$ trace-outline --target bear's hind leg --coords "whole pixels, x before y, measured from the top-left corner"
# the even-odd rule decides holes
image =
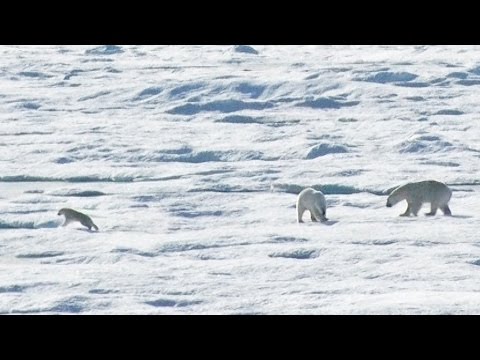
[[[434,216],[436,213],[438,209],[438,205],[437,204],[432,202],[431,205],[431,211],[429,213],[425,213],[426,216]]]
[[[86,221],[81,221],[80,223],[84,226],[88,228],[90,230],[91,230],[91,226],[92,227],[90,223]]]
[[[451,210],[449,208],[448,204],[444,206],[440,209],[443,211],[444,215],[448,216],[452,216]]]
[[[317,219],[314,214],[313,211],[310,211],[311,215],[311,219],[313,222],[317,222]]]

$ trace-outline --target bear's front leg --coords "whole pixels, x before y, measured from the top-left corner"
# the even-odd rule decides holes
[[[408,206],[406,210],[403,214],[400,214],[400,216],[409,216],[410,214],[410,210],[411,212],[410,208],[410,204],[408,204]]]

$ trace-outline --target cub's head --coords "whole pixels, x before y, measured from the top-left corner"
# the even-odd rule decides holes
[[[59,215],[64,215],[66,209],[64,208],[62,208],[58,213],[57,215],[61,216]]]

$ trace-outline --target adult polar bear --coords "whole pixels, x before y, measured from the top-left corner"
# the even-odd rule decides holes
[[[329,220],[326,217],[326,203],[324,195],[321,191],[317,191],[312,188],[306,188],[300,192],[298,196],[296,205],[297,211],[297,220],[299,224],[303,222],[302,218],[305,211],[308,210],[310,211],[312,221],[319,221],[324,222]]]
[[[406,199],[408,206],[405,212],[399,216],[409,216],[410,214],[417,215],[423,203],[431,203],[431,212],[424,215],[431,216],[436,214],[439,207],[444,214],[450,216],[451,214],[448,204],[452,194],[451,190],[443,183],[432,180],[418,182],[408,183],[395,189],[388,197],[386,206],[391,207],[401,201]]]

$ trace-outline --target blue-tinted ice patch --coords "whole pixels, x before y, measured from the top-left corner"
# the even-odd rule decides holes
[[[459,80],[455,83],[457,84],[465,86],[469,86],[480,85],[480,80],[478,79],[462,79],[464,80]]]
[[[34,252],[24,253],[16,255],[17,259],[18,258],[37,259],[55,257],[60,256],[65,254],[64,252],[58,251],[44,251],[42,252]]]
[[[475,75],[480,75],[480,66],[477,66],[469,70],[469,72]]]
[[[187,210],[181,211],[183,210],[172,210],[171,212],[176,216],[188,218],[192,218],[210,216],[218,217],[226,215],[225,214],[225,212],[221,211],[222,210],[209,211],[203,211]]]
[[[446,77],[448,78],[465,79],[467,78],[469,74],[464,72],[451,72],[453,73],[449,73]]]
[[[449,142],[444,140],[438,136],[430,135],[418,135],[411,138],[400,143],[397,147],[400,153],[432,153],[450,151],[456,148]]]
[[[393,84],[396,86],[417,88],[420,88],[429,87],[431,84],[424,82],[398,82]]]
[[[83,102],[84,101],[96,99],[103,96],[110,94],[110,91],[101,91],[94,94],[82,97],[78,99],[79,102]]]
[[[185,300],[165,299],[156,299],[158,300],[146,301],[145,304],[150,305],[156,307],[184,307],[199,304],[203,302],[199,300]]]
[[[268,255],[269,257],[278,258],[302,259],[311,259],[315,258],[319,256],[319,252],[318,250],[310,249],[296,249],[298,250],[294,250],[282,252],[277,252],[271,253]]]
[[[321,74],[322,73],[316,73],[309,75],[304,78],[304,80],[313,80],[318,78]]]
[[[74,158],[70,157],[60,157],[58,158],[53,160],[54,163],[61,164],[65,164],[72,163],[76,161]]]
[[[305,157],[305,159],[315,159],[315,158],[331,154],[348,153],[349,151],[347,147],[343,145],[332,144],[326,143],[322,143],[311,147],[308,151],[308,152]]]
[[[349,107],[354,106],[359,104],[359,101],[339,101],[332,98],[325,98],[321,97],[313,100],[307,100],[303,102],[297,104],[296,106],[303,107],[309,107],[315,109],[339,109],[343,107]]]
[[[396,72],[382,71],[365,77],[357,79],[363,81],[379,83],[384,84],[388,83],[405,82],[411,81],[417,78],[418,75],[407,72]]]
[[[360,188],[353,186],[338,184],[322,184],[302,185],[286,183],[278,183],[276,184],[272,184],[270,189],[274,192],[283,192],[297,195],[303,190],[308,187],[310,187],[318,191],[322,191],[326,195],[344,195],[362,193],[368,193],[376,195],[383,195],[387,194],[387,190],[383,189],[376,189]]]
[[[18,293],[22,292],[32,286],[16,285],[8,285],[6,286],[0,286],[0,294],[5,293]]]
[[[427,161],[422,162],[422,164],[431,165],[441,166],[444,167],[459,167],[460,165],[460,164],[455,162],[449,161],[436,161],[430,160],[432,161],[427,160]]]
[[[112,55],[122,53],[125,51],[119,46],[113,45],[104,45],[106,46],[101,46],[91,49],[86,50],[84,54],[91,55]]]
[[[234,87],[234,90],[243,94],[247,94],[248,95],[252,98],[258,98],[265,91],[266,87],[267,86],[261,85],[257,85],[249,83],[241,83]]]
[[[190,92],[200,89],[206,85],[203,83],[191,83],[189,84],[181,85],[174,88],[169,91],[169,97],[172,98],[177,98],[182,97],[188,95],[190,95]]]
[[[168,154],[181,155],[188,154],[193,152],[193,149],[190,147],[185,145],[178,148],[167,149],[159,150],[160,153]]]
[[[89,308],[89,304],[87,302],[88,298],[83,296],[74,296],[66,298],[60,301],[55,305],[46,311],[57,313],[80,313],[85,310]]]
[[[93,294],[105,295],[106,294],[115,294],[120,292],[120,290],[112,289],[105,289],[99,288],[89,289],[88,293]]]
[[[358,121],[357,119],[353,118],[339,118],[338,121],[344,123],[353,123]]]
[[[34,225],[35,225],[33,221],[26,222],[16,221],[8,221],[6,222],[2,220],[0,220],[0,229],[35,229]]]
[[[107,67],[106,66],[105,71],[109,73],[116,74],[122,73],[122,71],[112,67]]]
[[[237,124],[262,124],[262,122],[261,118],[251,117],[252,116],[235,115],[231,115],[223,118],[219,120],[214,121],[217,122],[226,123]]]
[[[142,100],[149,97],[152,97],[161,93],[164,89],[161,87],[155,86],[157,87],[150,87],[143,90],[136,96],[134,100]]]
[[[41,106],[40,104],[33,102],[24,102],[19,106],[25,109],[32,110],[36,110],[40,108]]]
[[[246,45],[237,45],[232,49],[237,53],[242,53],[249,54],[258,55],[258,51],[253,48],[253,47]]]
[[[433,115],[460,115],[464,114],[464,112],[459,110],[453,109],[443,109],[438,111]]]
[[[276,244],[283,243],[297,243],[308,242],[309,240],[305,238],[296,237],[290,236],[273,236],[272,238],[264,242],[267,243],[272,243]]]
[[[6,221],[0,220],[0,230],[15,229],[30,229],[51,228],[55,228],[61,225],[57,220],[45,221],[46,222],[25,221],[14,220]]]
[[[51,193],[51,195],[57,196],[72,197],[91,197],[106,196],[107,194],[103,192],[95,190],[84,190],[70,189],[72,190],[60,191],[56,191]]]
[[[69,72],[69,73],[65,75],[63,80],[69,80],[74,76],[76,76],[81,73],[85,71],[85,70],[78,69],[74,69]]]
[[[32,78],[42,79],[49,78],[53,77],[53,75],[49,75],[41,72],[33,71],[22,71],[24,72],[19,72],[18,75],[20,76]]]
[[[0,176],[0,182],[63,182],[61,181],[76,183],[102,182],[123,183],[132,182],[138,180],[143,180],[132,176],[92,176],[84,175],[86,176],[55,177],[23,175],[8,175],[6,176]]]
[[[258,151],[235,151],[205,150],[195,151],[187,147],[178,149],[178,153],[175,149],[164,151],[162,150],[158,152],[133,155],[127,160],[131,162],[178,162],[193,163],[216,162],[247,161],[245,160],[271,160],[271,158]]]
[[[270,102],[246,101],[235,100],[231,100],[219,100],[206,103],[202,104],[194,103],[189,103],[175,107],[167,111],[167,113],[179,115],[193,115],[197,114],[201,112],[216,112],[227,113],[245,110],[263,110],[274,107],[274,104]]]
[[[405,98],[405,99],[413,101],[425,101],[425,98],[421,96],[409,96]]]

